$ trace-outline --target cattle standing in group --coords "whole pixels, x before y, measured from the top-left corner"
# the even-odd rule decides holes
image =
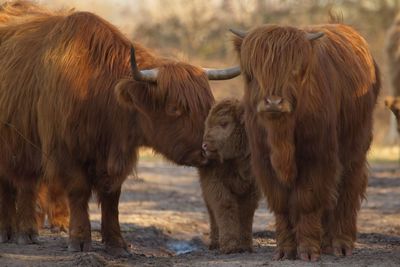
[[[261,194],[251,170],[250,159],[250,153],[244,123],[244,106],[237,100],[226,99],[213,106],[206,120],[204,137],[202,147],[206,156],[210,161],[208,165],[199,169],[200,182],[203,196],[208,210],[210,222],[210,249],[219,249],[224,253],[252,251],[252,228],[254,213],[258,205]]]
[[[256,28],[247,33],[236,31],[234,43],[240,59],[241,67],[245,82],[245,92],[244,97],[247,133],[249,138],[253,169],[260,185],[265,193],[269,206],[274,213],[276,221],[277,249],[275,259],[298,257],[304,260],[316,261],[320,258],[321,249],[339,255],[351,255],[356,237],[356,219],[367,185],[367,171],[366,154],[372,139],[372,114],[380,88],[379,72],[365,40],[351,27],[340,24],[330,24],[303,28],[287,27],[267,25]]]
[[[15,232],[19,243],[35,242],[37,234],[35,215],[36,185],[40,176],[50,181],[55,178],[67,192],[70,209],[69,238],[68,250],[73,251],[88,251],[91,247],[91,231],[88,210],[88,202],[92,191],[96,192],[101,209],[101,233],[108,252],[118,255],[127,254],[126,245],[121,235],[118,218],[118,205],[122,182],[136,166],[138,147],[145,146],[150,147],[178,165],[202,166],[206,161],[201,152],[201,145],[205,119],[214,101],[207,79],[228,79],[240,74],[239,68],[232,68],[227,71],[206,70],[184,63],[157,57],[139,44],[134,45],[113,26],[96,15],[86,12],[68,12],[33,16],[29,19],[0,26],[0,149],[0,242],[8,241]],[[132,74],[134,79],[120,79]]]

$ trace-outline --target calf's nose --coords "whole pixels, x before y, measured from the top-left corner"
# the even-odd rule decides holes
[[[205,151],[206,151],[208,146],[207,143],[204,142],[202,145],[202,149]]]

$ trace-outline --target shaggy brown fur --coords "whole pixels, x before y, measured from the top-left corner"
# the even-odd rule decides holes
[[[86,12],[72,12],[63,14],[36,16],[21,22],[0,26],[0,137],[0,204],[0,241],[4,242],[10,239],[15,230],[22,244],[34,241],[37,234],[37,228],[34,212],[38,177],[42,175],[48,180],[56,179],[67,192],[71,214],[69,251],[88,251],[91,247],[91,235],[88,211],[88,203],[92,190],[97,193],[102,212],[101,233],[108,252],[116,254],[126,254],[126,245],[121,235],[118,219],[118,204],[122,183],[135,166],[137,159],[137,149],[141,146],[148,146],[178,164],[199,166],[205,162],[200,152],[205,119],[214,101],[206,76],[201,69],[187,64],[157,57],[135,42],[137,61],[141,69],[159,67],[158,83],[146,83],[123,79],[116,87],[119,80],[130,75],[130,43],[117,29],[96,15]]]
[[[276,217],[277,259],[296,256],[304,260],[319,260],[321,247],[338,255],[351,255],[356,237],[356,218],[367,184],[366,154],[372,139],[372,114],[380,88],[379,71],[370,53],[366,41],[351,27],[340,24],[331,24],[304,28],[286,27],[267,25],[253,29],[243,38],[235,37],[235,45],[240,57],[242,70],[246,83],[244,100],[246,113],[246,126],[251,150],[253,170],[267,198],[269,205]],[[292,107],[284,112],[265,112],[263,108],[274,102],[277,109],[287,102]],[[306,32],[324,32],[324,37],[311,41],[306,38]]]
[[[69,209],[65,193],[56,185],[51,185],[44,181],[40,181],[40,188],[38,192],[38,201],[37,205],[38,209],[37,217],[38,223],[41,227],[44,226],[45,217],[47,217],[51,228],[54,232],[58,230],[65,231],[68,229]],[[29,1],[11,1],[5,3],[0,6],[0,24],[4,25],[11,24],[20,23],[24,20],[28,20],[35,16],[47,16],[51,14],[49,11]]]
[[[215,105],[211,110],[206,121],[203,148],[205,153],[209,159],[213,159],[207,167],[199,168],[200,181],[203,195],[209,213],[210,223],[210,249],[220,248],[223,253],[230,253],[248,251],[252,251],[252,226],[254,214],[261,194],[256,185],[254,176],[252,175],[250,163],[250,156],[244,124],[244,107],[236,100],[224,100]]]

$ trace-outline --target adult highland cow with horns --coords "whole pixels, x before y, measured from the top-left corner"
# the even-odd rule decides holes
[[[121,235],[118,219],[118,204],[122,183],[135,166],[137,159],[137,151],[140,146],[149,146],[177,164],[199,166],[206,162],[201,153],[201,145],[205,119],[214,100],[208,82],[208,75],[213,79],[225,79],[234,77],[239,74],[239,67],[221,71],[207,70],[172,60],[156,57],[138,43],[133,46],[117,29],[96,15],[84,12],[36,16],[22,21],[0,26],[0,136],[1,155],[0,160],[0,242],[6,242],[15,232],[20,243],[34,242],[37,234],[34,212],[37,178],[43,175],[50,180],[57,178],[67,192],[70,209],[70,228],[69,251],[88,251],[91,247],[91,233],[88,212],[88,203],[92,190],[97,193],[102,213],[101,233],[108,252],[118,255],[126,253],[126,245]],[[131,72],[134,79],[120,79],[129,76]]]
[[[267,25],[256,28],[248,33],[233,31],[236,35],[234,43],[239,55],[246,86],[244,99],[246,110],[246,121],[251,151],[253,168],[276,219],[277,252],[274,259],[298,257],[304,260],[317,261],[320,257],[321,249],[333,252],[337,255],[351,255],[356,237],[356,217],[366,190],[367,180],[366,154],[372,139],[372,114],[380,88],[379,71],[369,51],[366,41],[351,27],[339,23],[304,28],[286,27]]]

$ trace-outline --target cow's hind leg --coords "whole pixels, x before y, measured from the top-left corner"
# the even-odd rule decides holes
[[[91,250],[91,228],[89,219],[88,208],[88,202],[91,194],[91,190],[89,186],[81,186],[79,187],[75,187],[69,190],[68,197],[71,215],[70,218],[70,229],[69,233],[70,237],[68,248],[68,250],[74,252],[78,251],[82,251],[86,252]]]
[[[27,181],[18,187],[17,200],[17,212],[16,216],[17,222],[17,244],[28,244],[37,243],[38,231],[37,227],[36,214],[37,183],[33,178],[31,183]]]
[[[15,223],[16,209],[16,191],[14,187],[7,181],[3,180],[3,178],[0,178],[0,243],[4,243],[10,241],[12,237]]]
[[[57,184],[52,183],[48,185],[47,205],[48,203],[48,214],[49,222],[52,232],[67,232],[69,225],[69,209],[67,196],[65,191]]]
[[[99,191],[98,196],[101,207],[102,216],[101,221],[101,227],[102,239],[106,247],[106,251],[112,255],[117,256],[121,256],[125,257],[130,255],[127,249],[127,246],[121,234],[119,221],[118,216],[119,212],[118,209],[119,199],[121,191],[121,186],[119,186],[117,190],[111,192]]]

